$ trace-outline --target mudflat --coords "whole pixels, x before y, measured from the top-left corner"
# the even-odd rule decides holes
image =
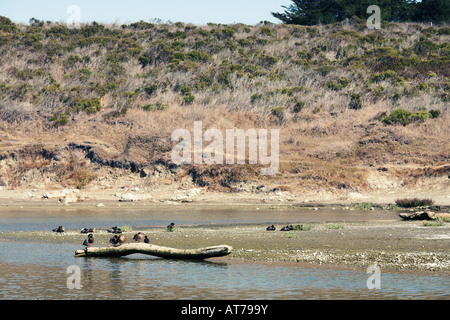
[[[232,261],[240,259],[271,263],[284,262],[356,267],[366,267],[376,264],[384,269],[411,270],[450,271],[450,223],[434,226],[427,226],[421,221],[379,220],[376,221],[348,222],[325,222],[302,224],[298,226],[302,230],[280,231],[284,224],[275,224],[276,231],[266,231],[267,224],[225,224],[197,225],[193,226],[185,225],[176,226],[173,231],[167,231],[165,227],[146,226],[124,232],[127,242],[132,242],[133,235],[139,231],[144,232],[153,244],[181,248],[198,248],[207,246],[225,244],[234,247],[231,255],[220,259]],[[77,230],[68,230],[64,233],[55,233],[50,230],[38,231],[4,232],[0,234],[0,240],[67,243],[79,243],[81,248],[86,235]],[[106,229],[96,230],[94,246],[108,246],[111,235]]]

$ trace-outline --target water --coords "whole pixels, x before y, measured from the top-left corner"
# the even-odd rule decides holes
[[[327,299],[450,299],[450,276],[428,272],[382,272],[381,277],[381,290],[369,290],[366,285],[368,274],[360,270],[297,266],[288,266],[279,264],[245,263],[205,261],[197,262],[160,259],[138,254],[120,258],[75,258],[72,253],[80,247],[76,244],[46,243],[11,241],[0,241],[0,299],[134,299]],[[124,217],[111,212],[102,214],[87,211],[65,211],[40,213],[27,211],[3,213],[0,219],[0,233],[21,230],[48,230],[62,224],[71,228],[102,224],[107,227],[126,224],[134,226],[167,225],[167,212],[154,213],[131,211]],[[255,214],[264,221],[308,221],[315,220],[334,221],[334,212],[320,214],[309,212],[283,212],[281,218],[274,218],[274,211],[253,213],[235,213],[231,210],[219,210],[214,214],[206,214],[187,212],[171,213],[170,217],[178,224],[223,223],[248,223],[255,220]],[[80,267],[81,289],[68,289],[66,280],[73,274],[67,273],[67,268],[73,265]],[[368,219],[367,213],[346,213],[346,221]]]

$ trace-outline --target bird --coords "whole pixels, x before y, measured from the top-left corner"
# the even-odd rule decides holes
[[[121,228],[120,228],[116,226],[112,227],[108,229],[107,228],[107,232],[111,233],[115,233],[115,234],[119,233],[123,233],[122,232]]]
[[[124,235],[122,234],[121,233],[118,237],[118,244],[120,245],[124,243],[125,241],[126,240]]]
[[[111,237],[109,242],[115,246],[116,245],[119,243],[119,236],[115,235],[112,237]]]
[[[84,240],[83,245],[87,247],[87,248],[91,246],[94,242],[94,238],[93,234],[89,234],[87,239]]]
[[[169,231],[173,231],[174,225],[175,225],[173,222],[171,223],[167,226],[167,230]]]
[[[145,235],[144,240],[145,243],[149,244],[149,240],[147,236],[148,235]]]
[[[293,226],[291,225],[287,226],[285,226],[280,229],[280,231],[289,231],[293,230]]]
[[[273,226],[275,225],[272,225],[266,228],[267,231],[273,231],[277,229]]]
[[[59,226],[58,228],[54,229],[51,230],[54,232],[62,233],[66,231],[66,230],[64,226]]]
[[[137,242],[141,242],[143,241],[145,236],[142,232],[138,232],[138,233],[134,235],[133,240],[135,240]]]

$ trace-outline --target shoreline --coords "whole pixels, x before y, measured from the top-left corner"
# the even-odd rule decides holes
[[[119,194],[113,190],[90,191],[86,190],[76,191],[69,189],[45,192],[41,190],[0,190],[0,216],[6,212],[24,212],[31,214],[44,208],[47,212],[63,211],[70,215],[82,209],[100,213],[143,212],[150,210],[163,216],[167,213],[178,213],[211,210],[210,216],[214,217],[214,210],[232,210],[236,213],[251,213],[255,219],[251,222],[227,223],[196,223],[180,226],[176,232],[166,232],[163,227],[147,226],[125,234],[131,240],[134,232],[141,231],[148,233],[152,243],[165,246],[192,248],[223,244],[231,245],[234,249],[232,254],[224,259],[241,259],[250,263],[286,263],[294,265],[329,266],[351,268],[366,268],[370,265],[376,264],[385,270],[399,270],[443,272],[450,272],[450,223],[431,227],[423,225],[423,221],[402,221],[398,216],[399,212],[417,211],[421,209],[401,209],[392,207],[391,197],[362,196],[344,199],[336,197],[319,201],[321,195],[311,196],[306,195],[300,196],[291,192],[253,193],[218,193],[196,188],[194,195],[187,195],[194,189],[178,192],[152,192],[125,190]],[[333,211],[333,221],[307,222],[312,228],[308,231],[297,231],[281,232],[282,221],[276,222],[277,232],[265,232],[266,221],[259,220],[255,212],[275,213],[287,211],[300,211],[309,215]],[[86,236],[73,229],[62,235],[46,231],[0,232],[0,241],[59,241],[81,244]],[[446,193],[441,193],[435,200],[435,211],[450,212],[450,202]],[[367,221],[343,221],[339,216],[341,212],[348,217],[350,211],[367,212]],[[104,230],[96,234],[97,244],[107,245],[111,235]],[[123,201],[123,194],[136,196]],[[334,221],[339,225],[332,228],[326,226]],[[67,195],[72,196],[73,202],[66,202]]]

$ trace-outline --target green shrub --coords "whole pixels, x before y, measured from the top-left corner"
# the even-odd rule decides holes
[[[395,202],[397,205],[397,206],[405,208],[410,208],[424,206],[429,206],[433,204],[433,200],[429,199],[409,198],[405,198],[403,199],[399,199],[395,200]]]
[[[195,96],[190,93],[185,95],[183,100],[183,104],[190,104],[195,101]]]
[[[349,106],[350,109],[354,109],[356,110],[361,109],[363,105],[362,104],[361,95],[358,93],[353,93],[352,92],[350,101]]]
[[[433,117],[433,119],[439,117],[441,113],[441,111],[437,109],[433,109],[429,111],[429,113],[432,119]]]
[[[293,230],[300,231],[308,231],[312,229],[312,226],[311,225],[307,225],[302,224],[298,225],[295,225],[293,226]]]
[[[299,102],[298,100],[294,106],[293,110],[295,113],[299,113],[304,107],[306,104],[305,102],[300,100]]]
[[[156,84],[155,84],[148,86],[144,87],[144,92],[145,90],[146,94],[150,96],[154,94],[158,88],[158,85]]]
[[[279,106],[272,109],[272,115],[276,116],[278,119],[282,120],[284,119],[284,115],[286,110],[284,107],[280,106]]]
[[[409,124],[411,122],[412,112],[409,111],[401,108],[392,112],[390,115],[383,119],[383,122],[389,125],[391,124],[395,124],[399,123],[405,126]]]
[[[160,103],[162,102],[158,102],[153,105],[154,104],[149,104],[142,106],[142,109],[146,111],[160,111],[165,110],[167,109],[167,105]]]
[[[336,91],[342,90],[344,88],[350,83],[350,80],[343,77],[340,77],[336,80],[331,80],[325,83],[325,87]]]
[[[76,98],[74,102],[72,104],[72,111],[77,112],[82,111],[88,114],[92,114],[97,112],[101,110],[101,106],[100,99],[98,98],[90,98],[92,99],[86,98]]]
[[[52,115],[49,120],[52,122],[53,122],[54,126],[57,127],[66,125],[68,122],[68,118],[67,114],[63,114],[58,116],[56,115]]]

